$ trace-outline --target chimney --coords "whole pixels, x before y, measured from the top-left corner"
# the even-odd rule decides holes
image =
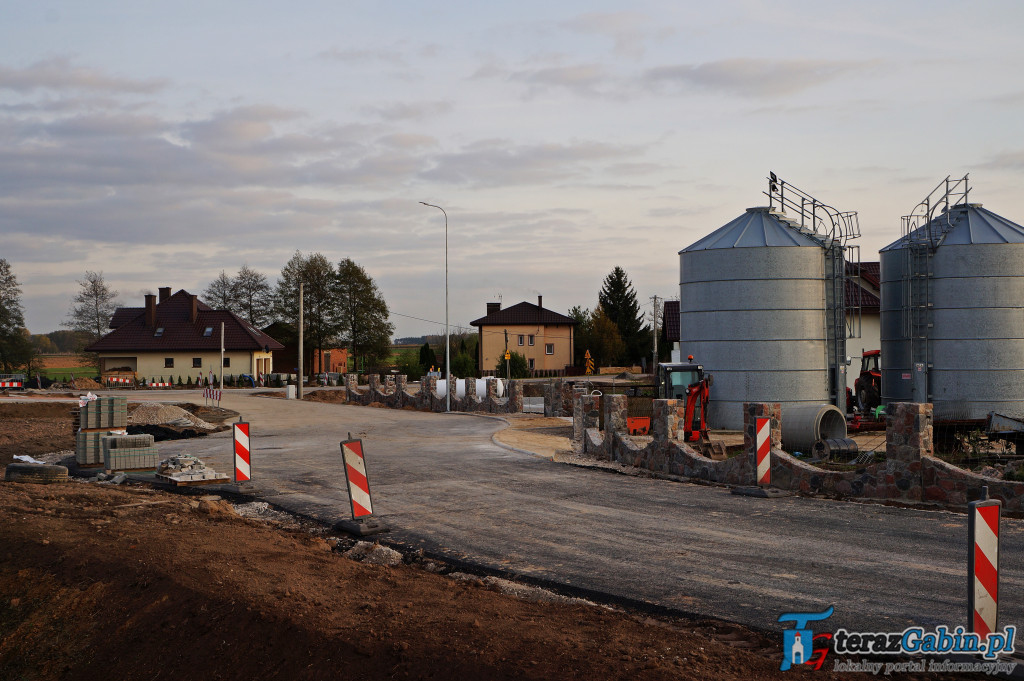
[[[542,295],[538,295],[538,307],[543,307],[543,300]]]
[[[152,328],[156,326],[156,296],[152,294],[145,294],[145,322],[146,326]]]
[[[189,323],[195,323],[197,319],[198,312],[197,303],[197,296],[193,294],[190,297],[190,304]]]
[[[486,311],[488,315],[498,312],[501,308],[501,302],[489,302],[486,306]]]
[[[171,287],[159,287],[159,302],[162,303],[170,297],[171,293]]]

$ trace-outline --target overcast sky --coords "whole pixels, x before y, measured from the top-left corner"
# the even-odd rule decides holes
[[[544,306],[565,313],[572,305],[594,306],[603,277],[617,264],[628,272],[641,298],[678,295],[678,251],[766,199],[761,194],[769,170],[839,209],[859,211],[864,261],[899,235],[900,219],[945,176],[971,173],[974,200],[1012,220],[1024,223],[1024,3],[1008,2],[629,2],[268,2],[0,1],[0,257],[10,260],[22,285],[28,327],[36,334],[57,329],[85,270],[101,270],[127,305],[142,305],[142,293],[166,285],[199,293],[217,274],[248,264],[274,279],[295,250],[321,252],[335,262],[348,256],[368,269],[387,298],[399,336],[439,332],[444,320],[444,216],[418,201],[440,204],[448,211],[451,323],[468,324],[500,296],[505,306],[544,295]]]

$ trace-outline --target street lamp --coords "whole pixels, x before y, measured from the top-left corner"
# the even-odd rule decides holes
[[[446,338],[445,347],[446,389],[446,412],[450,412],[451,391],[450,370],[450,346],[448,298],[449,298],[448,287],[448,224],[446,211],[439,206],[420,201],[422,205],[438,208],[444,214],[445,224],[445,334]]]

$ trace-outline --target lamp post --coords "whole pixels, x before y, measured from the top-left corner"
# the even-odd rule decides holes
[[[444,214],[445,224],[445,332],[446,340],[445,344],[446,392],[446,412],[450,412],[451,393],[450,347],[449,320],[449,308],[448,301],[449,297],[448,286],[448,224],[446,211],[439,206],[420,201],[421,205],[438,208]]]

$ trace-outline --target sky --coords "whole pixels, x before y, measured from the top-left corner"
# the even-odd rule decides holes
[[[0,257],[10,261],[21,285],[27,325],[34,334],[58,329],[86,270],[101,271],[126,305],[142,306],[142,295],[165,285],[198,293],[224,269],[230,275],[245,263],[274,279],[296,250],[359,262],[375,280],[393,312],[397,337],[443,332],[445,313],[445,220],[433,203],[446,210],[449,311],[451,325],[465,326],[498,299],[506,306],[543,297],[545,307],[565,314],[574,305],[594,307],[603,278],[616,266],[624,268],[649,311],[651,296],[678,297],[678,252],[754,206],[764,205],[769,170],[829,205],[859,214],[861,260],[877,260],[877,250],[900,235],[900,220],[945,177],[970,174],[973,200],[1012,220],[1024,223],[1024,4],[1009,2],[662,2],[359,2],[298,0],[278,2],[0,0]]]

